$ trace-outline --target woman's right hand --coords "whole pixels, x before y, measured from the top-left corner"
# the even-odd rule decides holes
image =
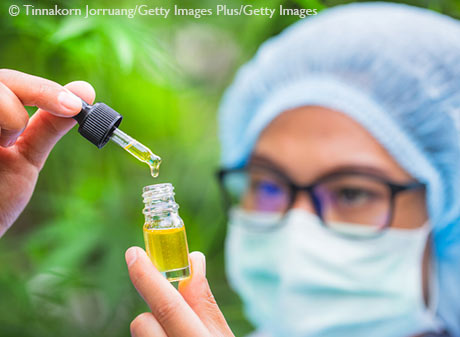
[[[91,104],[95,97],[95,91],[90,84],[80,81],[70,83],[64,87],[52,81],[13,70],[0,69],[0,237],[5,233],[22,211],[30,199],[39,173],[49,153],[58,140],[75,125],[75,121],[71,117],[79,113],[81,109],[81,100],[75,94]],[[23,106],[38,106],[38,111],[29,119],[27,112]]]

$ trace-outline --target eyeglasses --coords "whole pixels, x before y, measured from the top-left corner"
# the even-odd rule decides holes
[[[307,193],[310,199],[315,212],[321,220],[323,225],[335,231],[345,234],[364,236],[373,236],[380,233],[391,224],[395,198],[400,192],[424,188],[424,183],[414,182],[406,184],[398,184],[371,173],[351,171],[342,171],[329,174],[320,178],[311,184],[302,186],[295,183],[279,169],[260,164],[250,164],[246,167],[234,169],[223,169],[218,172],[218,177],[228,207],[237,206],[248,211],[267,213],[277,215],[273,224],[268,230],[280,225],[280,221],[286,212],[291,208],[300,193]]]

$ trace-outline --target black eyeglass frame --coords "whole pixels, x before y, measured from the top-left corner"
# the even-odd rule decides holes
[[[389,188],[390,194],[389,212],[386,224],[380,228],[376,233],[382,233],[389,227],[393,219],[395,204],[395,197],[402,192],[417,189],[425,188],[426,184],[417,181],[404,184],[397,183],[371,173],[348,170],[330,173],[319,178],[313,183],[306,185],[299,185],[292,181],[292,179],[281,170],[271,166],[251,164],[243,167],[227,169],[223,168],[217,170],[216,174],[218,182],[224,197],[225,207],[227,211],[231,205],[231,197],[225,186],[224,181],[225,175],[236,172],[246,172],[252,167],[261,168],[275,174],[289,189],[289,201],[285,210],[282,212],[283,216],[291,209],[300,192],[306,192],[311,200],[316,214],[320,219],[323,226],[329,228],[325,222],[322,213],[320,200],[315,194],[314,189],[319,185],[338,177],[346,175],[364,176],[384,184]]]

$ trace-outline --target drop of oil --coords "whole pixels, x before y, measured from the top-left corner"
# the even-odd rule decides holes
[[[159,173],[159,169],[161,162],[161,158],[157,156],[152,154],[148,162],[146,163],[149,165],[151,172],[152,177],[154,178],[158,177]]]
[[[128,145],[123,148],[136,158],[141,161],[147,163],[150,168],[152,177],[156,178],[159,174],[159,169],[161,162],[161,158],[158,156],[152,153],[152,151],[144,145],[137,141],[133,139]]]

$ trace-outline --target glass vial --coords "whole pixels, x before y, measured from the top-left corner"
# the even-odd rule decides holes
[[[143,229],[146,251],[156,268],[171,282],[178,281],[190,277],[190,269],[188,255],[188,248],[184,223],[178,213],[179,206],[175,201],[174,197],[173,186],[168,183],[146,186],[143,190],[143,199],[145,206],[143,210],[145,218],[145,223]]]

